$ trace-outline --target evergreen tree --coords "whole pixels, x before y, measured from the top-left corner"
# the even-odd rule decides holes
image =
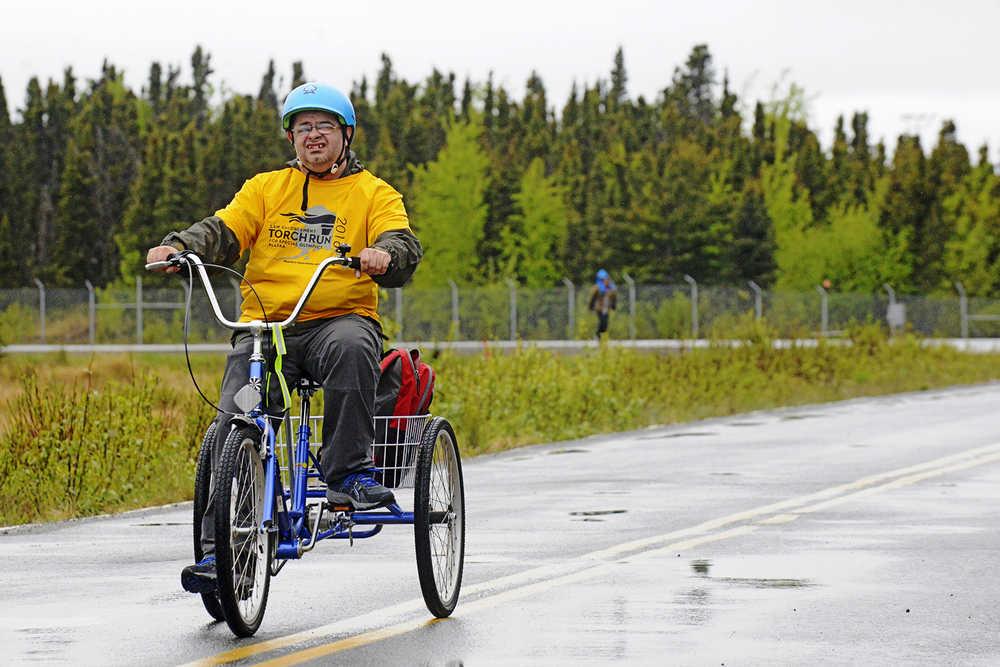
[[[18,236],[15,223],[11,220],[20,215],[16,209],[14,190],[14,133],[10,118],[3,82],[0,77],[0,286],[11,287],[27,284],[28,278],[24,270],[25,264],[23,254],[23,236]]]
[[[874,189],[875,181],[878,176],[872,162],[873,158],[867,128],[868,114],[859,112],[852,115],[852,137],[850,143],[850,158],[849,165],[851,194],[854,200],[859,203],[865,203]]]
[[[422,270],[416,275],[414,284],[421,286],[446,286],[449,279],[467,284],[481,279],[481,265],[477,257],[478,245],[482,239],[486,213],[483,197],[486,184],[488,160],[477,142],[482,127],[475,120],[470,123],[453,123],[447,132],[447,144],[435,160],[412,168],[414,176],[409,209],[413,226],[425,249]]]
[[[164,110],[166,102],[166,98],[162,76],[162,68],[159,62],[154,61],[151,66],[148,78],[147,86],[144,92],[144,97],[151,109],[154,117],[158,117]]]
[[[526,94],[521,106],[520,113],[519,126],[521,135],[516,146],[520,164],[527,164],[536,159],[545,159],[549,154],[554,138],[554,125],[550,124],[546,93],[543,82],[537,73],[533,71],[526,84]]]
[[[472,85],[469,79],[466,77],[463,88],[460,105],[460,118],[465,122],[469,122],[473,109],[473,96]]]
[[[106,256],[99,251],[100,245],[99,240],[101,223],[96,208],[94,168],[94,155],[90,145],[79,145],[73,137],[69,143],[69,156],[63,171],[58,200],[58,232],[54,241],[54,261],[45,267],[45,281],[68,287],[81,285],[85,279],[96,280],[107,275],[100,263]],[[92,243],[97,235],[98,243]]]
[[[88,278],[97,285],[104,285],[118,277],[119,262],[115,237],[124,214],[139,161],[137,147],[139,143],[138,99],[122,85],[121,74],[108,65],[103,80],[95,83],[74,120],[70,134],[71,148],[60,182],[60,194],[57,212],[58,222],[53,239],[54,259],[47,272],[59,285],[78,285]]]
[[[502,249],[502,258],[505,274],[516,278],[524,285],[535,287],[555,285],[565,275],[563,260],[565,245],[567,214],[563,189],[550,177],[546,177],[544,164],[541,158],[534,158],[521,179],[519,192],[513,197],[517,212],[510,218],[510,225],[501,231]]]
[[[191,62],[193,81],[192,91],[193,95],[192,114],[199,127],[203,126],[208,117],[208,100],[212,92],[212,88],[208,80],[213,71],[210,64],[211,56],[198,45],[191,57]]]
[[[627,81],[628,79],[624,62],[623,48],[619,46],[614,57],[613,68],[611,74],[611,85],[608,98],[609,106],[611,110],[617,109],[625,102],[627,93]]]
[[[699,44],[694,46],[683,68],[675,69],[672,84],[665,92],[665,100],[676,108],[680,113],[682,118],[691,121],[700,121],[703,125],[713,121],[716,111],[711,88],[715,85],[715,73],[707,44]]]
[[[739,276],[740,281],[753,280],[764,287],[773,284],[776,268],[774,256],[775,248],[773,225],[768,215],[764,195],[759,181],[748,181],[740,194],[734,229],[731,260]]]
[[[0,77],[0,215],[9,214],[12,210],[12,200],[13,178],[12,172],[13,130],[10,118],[2,77]],[[4,276],[3,270],[0,268],[0,277]],[[0,239],[0,245],[4,241]]]
[[[268,65],[268,69],[262,79],[256,100],[266,108],[277,111],[280,108],[277,95],[275,92],[275,80],[276,74],[274,60],[270,59]]]
[[[165,139],[161,129],[154,127],[146,140],[145,153],[136,179],[132,184],[128,206],[123,217],[122,223],[114,238],[120,259],[119,275],[128,282],[132,282],[143,268],[140,263],[144,262],[146,250],[159,242],[171,228],[166,228],[157,205],[163,195],[165,183],[164,170]]]
[[[294,89],[306,82],[302,61],[296,61],[292,63],[292,83],[289,91]]]
[[[936,286],[940,279],[938,267],[927,261],[923,253],[928,250],[928,243],[934,234],[930,228],[933,213],[934,194],[929,185],[925,155],[921,147],[919,137],[903,135],[899,137],[888,182],[888,187],[880,217],[880,227],[896,238],[909,240],[909,248],[906,261],[912,268],[910,287],[925,290]]]
[[[980,151],[979,165],[967,172],[962,179],[942,201],[943,214],[950,222],[954,232],[947,242],[943,259],[944,268],[942,290],[950,290],[955,280],[962,282],[968,294],[976,296],[986,296],[996,294],[1000,289],[1000,181],[988,159],[987,149],[984,145]]]

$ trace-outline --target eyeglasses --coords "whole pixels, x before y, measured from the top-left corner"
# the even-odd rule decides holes
[[[337,124],[327,121],[321,121],[314,125],[310,123],[303,123],[296,125],[293,129],[294,134],[297,136],[304,136],[310,134],[314,129],[322,135],[329,135],[339,128]]]

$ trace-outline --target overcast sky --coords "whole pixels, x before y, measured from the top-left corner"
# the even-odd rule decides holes
[[[926,149],[933,144],[943,119],[956,120],[959,136],[973,154],[986,141],[995,163],[1000,155],[1000,92],[996,43],[1000,32],[1000,0],[953,0],[949,2],[879,1],[704,0],[693,2],[507,0],[499,3],[446,0],[306,3],[215,0],[156,2],[113,0],[18,2],[0,0],[0,73],[12,113],[23,107],[26,82],[31,75],[61,80],[64,67],[72,65],[79,80],[97,77],[104,57],[125,72],[127,84],[140,91],[153,61],[183,67],[182,79],[190,81],[189,57],[198,43],[211,54],[215,86],[242,93],[256,93],[269,59],[274,59],[279,73],[288,80],[293,60],[302,60],[306,75],[347,89],[364,75],[373,80],[383,51],[389,54],[399,75],[412,83],[424,79],[435,68],[483,83],[490,72],[519,99],[531,70],[537,70],[546,86],[550,106],[560,110],[574,81],[583,84],[608,77],[617,46],[624,47],[629,95],[653,100],[696,44],[707,43],[720,79],[725,70],[744,103],[770,98],[773,85],[783,78],[804,88],[811,99],[810,124],[828,148],[836,115],[868,110],[873,139],[885,138],[891,153],[900,132],[920,132]]]

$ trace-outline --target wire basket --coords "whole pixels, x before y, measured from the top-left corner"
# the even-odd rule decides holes
[[[371,452],[378,472],[375,476],[376,480],[390,488],[413,488],[416,457],[425,425],[430,415],[374,417],[375,436]],[[320,450],[322,443],[322,415],[311,415],[310,420],[310,456],[307,487],[312,488],[326,488],[315,465],[320,459]],[[288,471],[288,449],[286,443],[284,425],[279,425],[277,434],[276,451],[283,484],[286,489],[292,488]],[[293,442],[297,435],[301,417],[289,415]]]

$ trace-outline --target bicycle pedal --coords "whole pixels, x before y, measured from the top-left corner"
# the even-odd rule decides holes
[[[338,505],[328,504],[327,506],[330,511],[339,512],[350,513],[353,511],[353,507],[346,505]]]

